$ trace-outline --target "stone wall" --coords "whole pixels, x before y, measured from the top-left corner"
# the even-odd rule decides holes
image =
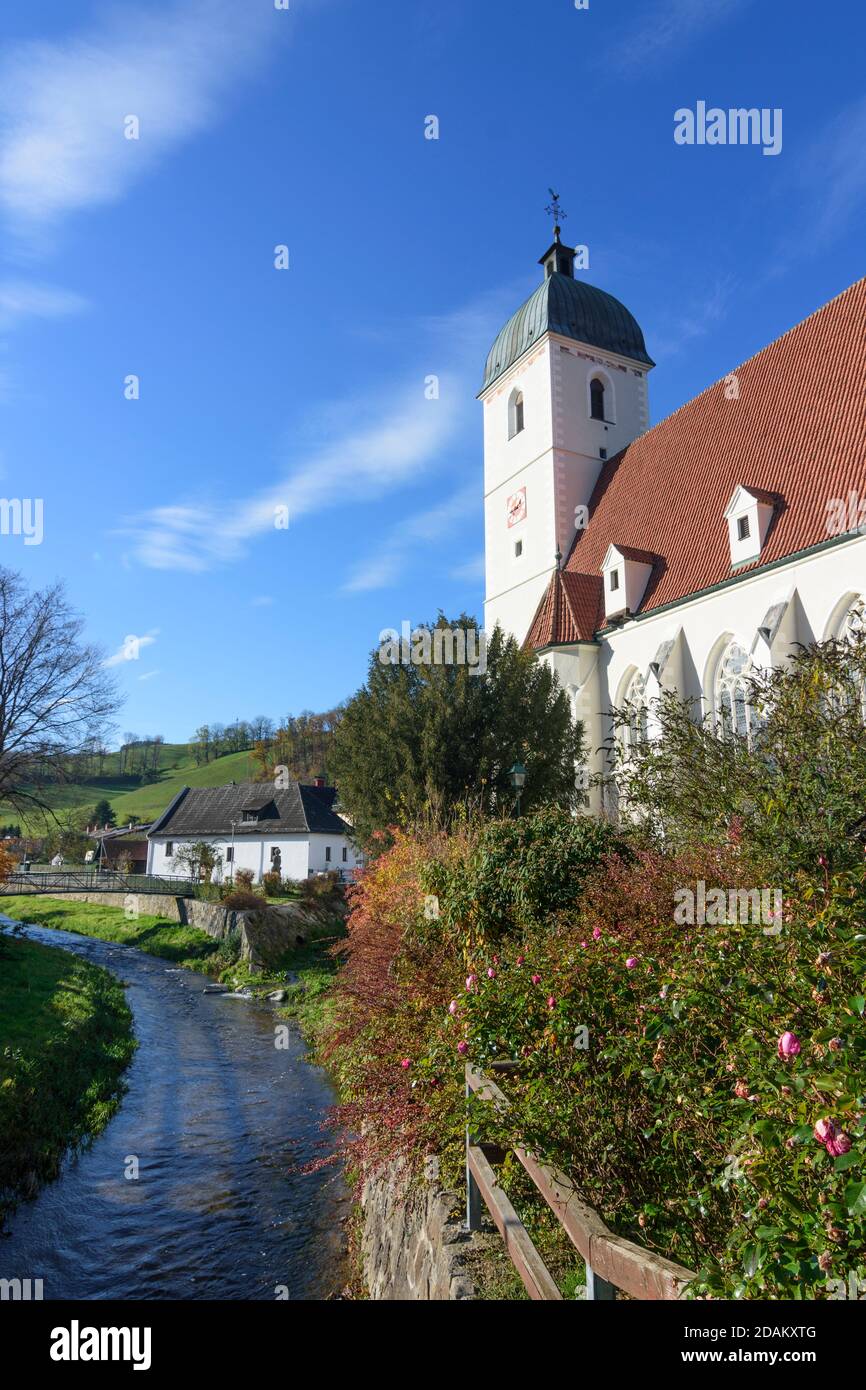
[[[402,1164],[395,1163],[367,1183],[361,1197],[362,1217],[361,1251],[363,1275],[371,1300],[414,1301],[474,1300],[476,1292],[467,1257],[482,1246],[485,1238],[467,1234],[464,1225],[464,1200],[462,1195],[443,1189],[438,1179],[438,1160],[430,1159],[425,1177],[421,1182],[411,1183]]]
[[[261,909],[242,911],[230,909],[220,904],[160,894],[143,894],[115,892],[60,891],[49,894],[54,898],[122,908],[133,907],[138,914],[157,916],[169,921],[194,926],[219,941],[235,928],[239,931],[241,959],[247,962],[252,973],[256,973],[275,965],[286,951],[315,935],[321,934],[328,924],[326,916],[314,909],[305,909],[296,903],[264,904]]]

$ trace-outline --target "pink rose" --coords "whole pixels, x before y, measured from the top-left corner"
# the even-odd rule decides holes
[[[457,1014],[458,1009],[458,1005],[456,1000],[452,1000],[449,1005],[448,1011],[452,1016]]]
[[[839,1132],[835,1137],[828,1139],[825,1145],[828,1154],[833,1157],[837,1157],[850,1151],[852,1146],[850,1138],[843,1132]]]
[[[781,1036],[778,1041],[777,1049],[779,1058],[782,1059],[798,1055],[801,1051],[801,1044],[796,1034],[787,1030]]]
[[[741,1099],[749,1099],[749,1088],[747,1082],[743,1080],[738,1080],[735,1085],[734,1090],[734,1094]]]
[[[555,996],[550,995],[547,1000],[547,1007],[552,1010],[556,1005],[556,1000]]]
[[[411,1065],[411,1059],[407,1058],[403,1058],[401,1062],[401,1067],[404,1069],[408,1069]]]
[[[468,1043],[462,1039],[457,1045],[457,1050],[460,1055],[464,1055],[468,1050]]]
[[[585,949],[587,946],[587,942],[584,940],[580,942],[580,944],[581,948]]]
[[[492,967],[487,969],[487,974],[488,978],[492,979],[496,979],[496,972]]]
[[[592,934],[593,940],[599,940],[601,936],[601,930],[597,925],[593,930]]]
[[[537,974],[533,974],[531,977],[531,982],[536,985],[539,984],[541,980],[541,976]]]
[[[630,970],[635,968],[638,963],[638,959],[635,957],[629,957],[626,961],[626,967]]]
[[[519,955],[516,960],[516,964],[519,966],[523,965],[525,961],[525,957],[523,955]]]
[[[826,1145],[827,1141],[836,1137],[837,1131],[835,1123],[830,1118],[825,1118],[818,1121],[815,1125],[813,1131],[813,1135],[817,1142]]]
[[[466,978],[466,991],[472,991],[477,983],[477,976],[473,973]]]
[[[494,965],[498,965],[500,963],[500,959],[498,955],[493,955],[492,960]]]

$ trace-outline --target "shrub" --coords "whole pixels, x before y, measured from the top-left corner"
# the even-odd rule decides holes
[[[620,1231],[701,1271],[694,1292],[740,1298],[820,1297],[832,1275],[866,1274],[866,1184],[863,1180],[866,1046],[863,1023],[866,964],[866,875],[863,870],[818,885],[801,880],[798,900],[789,902],[780,934],[751,923],[679,926],[661,921],[672,865],[658,863],[656,913],[650,886],[631,922],[597,925],[598,903],[588,885],[584,915],[491,957],[478,959],[446,1036],[438,1039],[428,1064],[441,1070],[444,1049],[464,1042],[466,1058],[482,1066],[504,1056],[521,1059],[521,1073],[506,1087],[514,1106],[503,1121],[485,1106],[472,1121],[486,1137],[517,1141],[566,1168],[581,1193]],[[639,917],[655,918],[641,931]]]
[[[284,887],[281,875],[278,871],[269,871],[263,875],[262,881],[265,891],[268,896],[278,896],[283,893]]]
[[[265,905],[262,897],[252,891],[236,888],[225,895],[222,900],[224,906],[238,910],[249,910],[260,909]]]

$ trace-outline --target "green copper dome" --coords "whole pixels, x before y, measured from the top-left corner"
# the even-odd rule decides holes
[[[549,331],[616,354],[650,367],[655,365],[647,353],[642,330],[630,312],[614,297],[566,273],[553,272],[545,279],[512,317],[498,335],[487,358],[482,391],[497,379],[530,347]]]

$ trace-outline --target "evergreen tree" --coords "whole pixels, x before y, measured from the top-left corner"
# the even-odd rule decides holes
[[[342,806],[353,821],[358,842],[369,848],[377,831],[410,823],[423,814],[442,815],[462,803],[487,814],[509,814],[515,805],[509,773],[514,762],[522,762],[528,770],[521,803],[524,811],[548,802],[570,807],[576,800],[576,761],[580,758],[582,727],[573,722],[568,700],[551,669],[497,628],[487,641],[485,672],[454,662],[383,660],[384,648],[371,653],[367,682],[347,704],[334,736],[332,762]],[[463,630],[470,651],[470,634],[478,633],[474,620],[464,615],[452,623],[441,616],[432,629]]]

